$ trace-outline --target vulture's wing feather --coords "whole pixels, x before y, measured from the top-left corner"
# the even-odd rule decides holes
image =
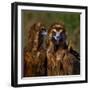
[[[74,55],[79,61],[80,59],[80,54],[71,47],[70,49],[70,53]]]

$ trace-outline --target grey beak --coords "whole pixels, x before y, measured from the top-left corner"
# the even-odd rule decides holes
[[[45,31],[44,30],[41,34],[45,36],[47,35],[47,32]]]
[[[57,32],[55,36],[53,36],[55,40],[59,41],[60,39],[60,33]]]

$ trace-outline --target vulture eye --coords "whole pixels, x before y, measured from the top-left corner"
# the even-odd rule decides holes
[[[47,31],[45,30],[47,29],[43,28],[40,30],[44,30]]]
[[[52,31],[52,35],[56,35],[56,32],[54,31]]]
[[[53,29],[52,31],[52,35],[56,35],[56,31],[57,33],[56,29]]]

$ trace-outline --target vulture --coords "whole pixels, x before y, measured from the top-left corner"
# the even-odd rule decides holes
[[[41,22],[37,22],[35,23],[30,27],[28,41],[28,50],[25,50],[24,53],[24,76],[27,77],[43,76],[46,76],[47,67],[45,66],[47,66],[46,55],[46,42],[45,44],[46,40],[47,32],[45,27]]]
[[[65,27],[63,23],[61,22],[59,23],[55,23],[51,25],[48,31],[48,43],[47,41],[48,45],[47,52],[46,51],[47,55],[47,76],[67,75],[79,75],[80,73],[80,56],[78,52],[74,50],[71,46],[67,44],[67,36]]]

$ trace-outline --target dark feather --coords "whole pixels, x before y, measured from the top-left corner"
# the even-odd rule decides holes
[[[71,47],[70,49],[70,53],[74,55],[79,61],[80,59],[80,54]]]

